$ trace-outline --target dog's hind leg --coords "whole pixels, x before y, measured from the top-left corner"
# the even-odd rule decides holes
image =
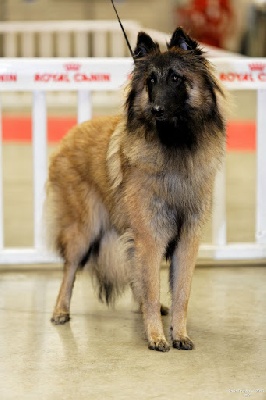
[[[173,347],[180,350],[190,350],[194,348],[194,344],[188,336],[187,333],[187,308],[190,294],[192,278],[199,246],[199,236],[197,228],[194,230],[191,228],[186,228],[184,232],[181,235],[171,261],[170,272],[170,283],[172,295],[171,322],[171,332],[173,343]]]
[[[55,324],[63,324],[70,320],[70,302],[75,279],[76,273],[79,267],[83,265],[85,258],[88,253],[90,245],[94,240],[88,240],[88,236],[75,224],[74,224],[62,232],[57,239],[57,246],[60,250],[62,256],[64,260],[63,278],[58,296],[57,297],[56,303],[51,321]]]
[[[51,321],[55,324],[63,324],[70,320],[70,301],[75,278],[76,272],[78,268],[78,264],[74,262],[64,262],[64,271],[63,280],[61,284],[60,290],[57,298],[56,303]]]

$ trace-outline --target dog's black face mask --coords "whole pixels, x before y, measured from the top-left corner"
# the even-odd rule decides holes
[[[185,77],[178,71],[174,70],[174,62],[171,68],[171,60],[160,59],[155,64],[147,79],[146,83],[149,101],[150,112],[156,121],[162,122],[171,120],[171,119],[180,117],[184,111],[187,96],[187,92],[185,82]],[[165,66],[156,65],[159,64],[165,61]],[[169,59],[172,57],[165,57]]]
[[[150,113],[150,118],[154,121],[159,138],[164,145],[171,146],[191,146],[194,141],[189,130],[189,108],[187,104],[188,95],[186,78],[179,69],[176,68],[175,55],[169,53],[165,53],[155,58],[146,81],[146,88],[148,95],[148,109]]]
[[[202,125],[209,118],[213,118],[214,110],[216,110],[216,94],[217,86],[210,72],[209,64],[203,56],[197,42],[190,38],[181,28],[177,28],[167,46],[169,50],[162,53],[157,43],[153,42],[150,36],[143,32],[139,33],[134,55],[135,65],[131,85],[126,104],[129,131],[133,131],[142,125],[149,135],[153,132],[157,134],[161,143],[169,147],[183,147],[192,148],[200,139],[198,133],[203,130]]]

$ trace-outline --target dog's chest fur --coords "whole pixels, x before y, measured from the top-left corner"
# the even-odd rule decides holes
[[[141,183],[139,187],[142,198],[149,203],[147,209],[152,213],[152,219],[160,221],[161,229],[164,225],[169,226],[175,224],[186,215],[186,219],[199,218],[206,208],[206,204],[209,200],[208,192],[211,192],[213,177],[203,169],[199,169],[197,165],[194,164],[192,159],[182,160],[176,159],[164,164],[164,168],[152,174],[148,175],[137,172]],[[204,173],[207,180],[205,181],[201,178]],[[206,192],[204,198],[202,195],[203,190]]]
[[[208,162],[202,163],[200,151],[194,152],[175,149],[167,151],[161,145],[139,138],[123,141],[119,135],[113,135],[110,143],[108,155],[108,173],[111,186],[117,189],[119,185],[124,192],[129,188],[135,187],[135,193],[126,195],[123,193],[123,198],[128,198],[134,196],[137,200],[139,208],[150,214],[150,219],[156,229],[173,228],[186,214],[186,219],[200,218],[208,207],[215,173],[217,166],[217,160],[210,155]]]

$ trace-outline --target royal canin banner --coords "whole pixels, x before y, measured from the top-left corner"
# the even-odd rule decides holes
[[[258,89],[262,88],[266,89],[266,58],[230,58],[226,59],[218,59],[214,60],[214,64],[216,68],[217,75],[221,82],[230,89]]]
[[[54,59],[38,59],[34,58],[28,59],[7,59],[0,60],[0,90],[62,90],[116,90],[123,86],[128,79],[132,68],[132,61],[129,59],[103,59],[99,58],[89,59],[64,59],[60,58]]]
[[[133,68],[133,61],[128,58],[118,58],[64,59],[60,58],[54,59],[49,59],[25,58],[17,59],[2,58],[0,62],[0,91],[19,90],[28,91],[41,90],[116,90],[123,87],[129,78]],[[221,82],[230,89],[266,89],[266,58],[247,58],[234,57],[230,58],[215,58],[211,60],[216,70],[216,73]]]

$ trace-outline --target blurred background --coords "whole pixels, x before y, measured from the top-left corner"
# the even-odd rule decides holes
[[[155,29],[164,32],[171,32],[176,25],[181,25],[188,29],[196,38],[207,43],[237,52],[254,56],[266,56],[266,0],[148,0],[144,1],[138,0],[118,0],[119,12],[122,19],[129,19],[137,21],[143,26]],[[89,20],[114,19],[113,9],[106,0],[0,0],[0,21],[41,21],[64,20]]]

